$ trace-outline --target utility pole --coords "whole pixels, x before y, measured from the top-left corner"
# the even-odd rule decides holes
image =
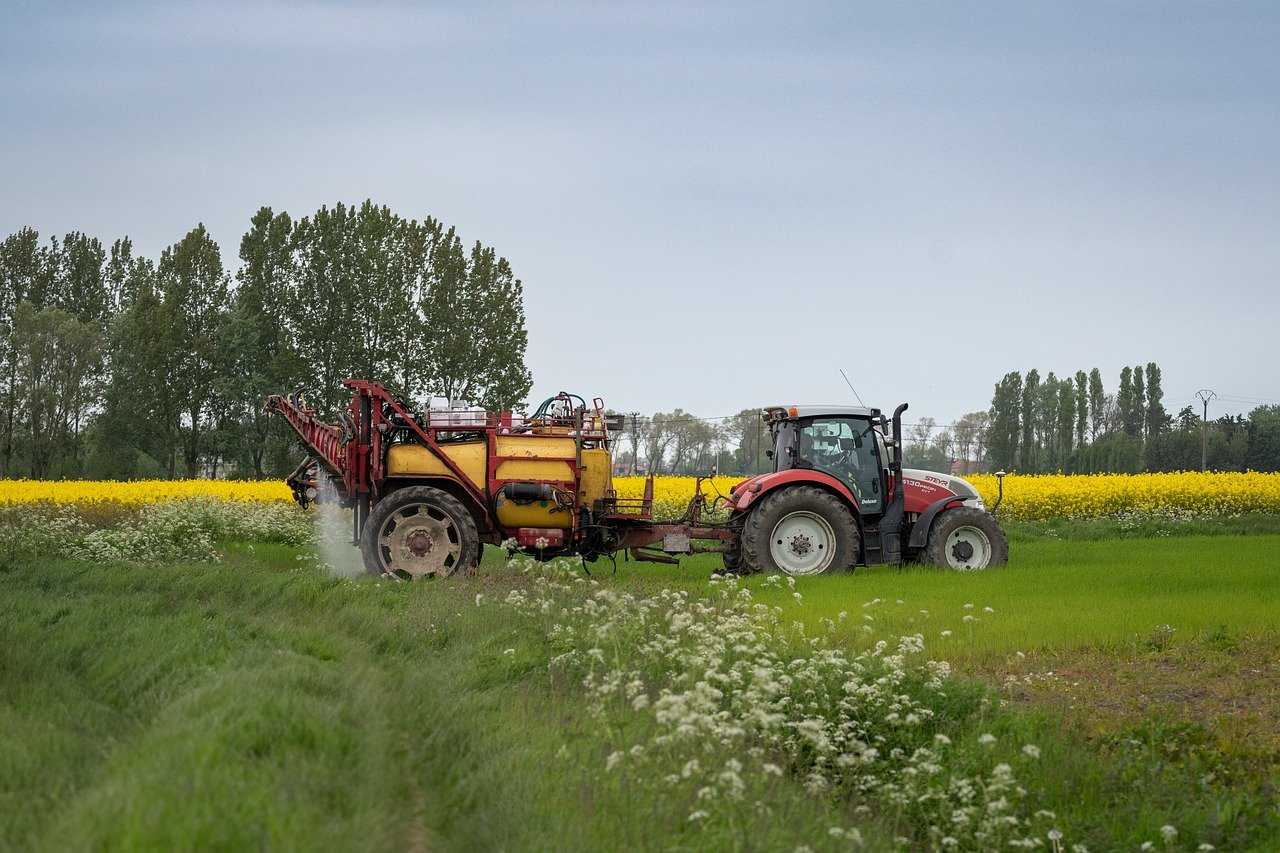
[[[1213,390],[1206,389],[1202,389],[1196,392],[1195,396],[1201,400],[1203,404],[1202,431],[1202,457],[1201,472],[1207,470],[1207,431],[1208,419],[1207,412],[1209,401],[1217,396]]]
[[[631,475],[635,477],[637,468],[638,446],[638,412],[630,412],[631,426],[632,450]]]

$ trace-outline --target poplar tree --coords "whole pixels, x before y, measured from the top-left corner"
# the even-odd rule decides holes
[[[1021,419],[1022,427],[1019,462],[1021,470],[1028,472],[1036,472],[1037,458],[1036,445],[1037,405],[1039,398],[1040,377],[1037,368],[1027,372],[1021,391]]]
[[[1139,365],[1133,369],[1132,382],[1132,393],[1129,410],[1123,414],[1126,433],[1136,438],[1141,439],[1143,435],[1143,425],[1145,420],[1146,398],[1143,367]]]
[[[1121,370],[1119,387],[1116,396],[1116,406],[1120,430],[1130,435],[1130,427],[1134,405],[1134,396],[1132,368],[1126,366]]]
[[[1086,434],[1088,422],[1088,378],[1084,370],[1078,370],[1075,375],[1075,443],[1078,448],[1083,447],[1086,441]]]
[[[1162,377],[1160,369],[1155,362],[1149,362],[1146,367],[1146,396],[1145,429],[1146,435],[1149,440],[1158,436],[1168,429],[1169,422],[1169,416],[1163,405]]]
[[[1019,413],[1023,390],[1022,376],[1016,370],[1005,375],[995,387],[988,419],[986,445],[986,455],[991,465],[998,469],[1013,469],[1017,463],[1019,449],[1020,421]]]
[[[1057,463],[1060,468],[1067,467],[1073,448],[1073,431],[1076,425],[1076,416],[1075,412],[1076,396],[1072,380],[1063,378],[1058,384],[1057,419]]]
[[[1105,391],[1100,371],[1096,366],[1090,371],[1089,379],[1090,442],[1096,442],[1105,429],[1107,404]]]

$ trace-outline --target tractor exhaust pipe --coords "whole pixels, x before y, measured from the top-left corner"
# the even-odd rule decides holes
[[[908,408],[908,403],[902,403],[895,410],[892,417],[892,452],[891,471],[894,483],[892,499],[887,506],[881,522],[881,535],[884,561],[888,564],[901,564],[903,560],[902,549],[903,530],[905,517],[905,487],[903,479],[903,466],[902,415]]]

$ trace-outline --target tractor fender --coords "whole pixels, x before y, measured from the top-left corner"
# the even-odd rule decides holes
[[[929,531],[936,516],[951,504],[959,502],[962,506],[966,497],[952,494],[936,500],[929,504],[920,514],[913,526],[907,543],[910,548],[923,548],[926,544]]]
[[[745,512],[758,498],[780,487],[800,483],[806,483],[825,488],[833,492],[847,502],[855,518],[860,522],[860,518],[857,499],[845,484],[830,474],[814,469],[791,469],[784,471],[761,475],[736,486],[732,492],[728,504],[729,510],[734,514]]]

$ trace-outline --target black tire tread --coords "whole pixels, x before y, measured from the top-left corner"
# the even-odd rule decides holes
[[[383,572],[378,552],[377,533],[389,514],[409,503],[423,503],[432,504],[452,516],[459,529],[462,546],[458,560],[448,576],[474,573],[479,561],[480,545],[478,533],[473,516],[457,498],[445,491],[431,486],[419,485],[402,487],[383,497],[372,509],[361,533],[360,548],[366,572],[380,576]]]
[[[744,575],[763,572],[776,573],[781,572],[769,556],[768,541],[777,522],[787,509],[802,507],[820,511],[833,528],[839,549],[828,572],[854,567],[860,552],[860,534],[857,522],[844,502],[832,493],[814,486],[795,485],[768,492],[748,513],[741,536],[739,572]]]
[[[948,569],[949,564],[944,551],[947,538],[955,527],[965,525],[977,527],[987,534],[992,546],[992,556],[989,566],[1003,565],[1008,562],[1009,547],[1007,537],[997,521],[990,513],[976,508],[967,506],[949,510],[944,510],[934,519],[923,554],[928,563]]]

